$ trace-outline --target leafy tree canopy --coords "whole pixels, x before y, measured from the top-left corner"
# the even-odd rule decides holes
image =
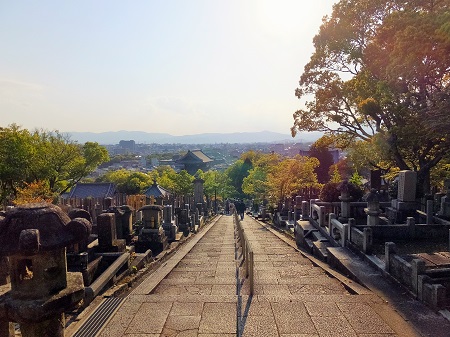
[[[232,197],[240,198],[244,198],[244,193],[242,190],[242,186],[244,178],[248,176],[249,172],[253,165],[250,158],[244,155],[245,159],[239,159],[224,172],[228,177],[232,186],[236,192]]]
[[[450,0],[425,1],[387,0],[342,0],[335,5],[331,16],[325,18],[318,34],[314,39],[315,50],[301,77],[295,96],[305,100],[305,107],[295,112],[292,133],[299,131],[320,131],[337,136],[348,143],[358,140],[371,142],[376,134],[378,138],[372,145],[379,146],[377,152],[380,159],[389,161],[391,166],[418,171],[418,180],[427,183],[431,168],[435,166],[450,153],[450,140],[448,136],[450,97]]]
[[[111,182],[115,184],[118,191],[125,194],[130,195],[140,194],[144,193],[146,189],[152,185],[153,181],[152,177],[146,173],[127,170],[125,169],[119,169],[121,170],[110,171],[108,172],[98,179],[98,181],[105,182]]]
[[[96,143],[86,143],[82,145],[72,141],[66,136],[57,131],[35,130],[31,132],[13,124],[8,127],[0,129],[0,184],[2,200],[10,196],[15,197],[18,188],[24,188],[35,182],[36,186],[46,186],[47,192],[57,195],[66,191],[97,168],[97,166],[108,159],[108,154],[106,149]],[[40,188],[33,188],[35,194]]]
[[[174,178],[174,193],[178,195],[185,195],[192,194],[193,192],[193,185],[194,177],[187,172],[186,170],[183,170],[176,174]]]
[[[269,197],[272,202],[276,203],[294,195],[304,188],[319,188],[322,186],[318,182],[315,170],[319,165],[318,158],[310,157],[297,156],[294,158],[288,158],[281,161],[278,165],[274,167],[268,175]]]

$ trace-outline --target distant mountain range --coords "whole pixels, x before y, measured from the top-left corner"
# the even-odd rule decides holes
[[[228,143],[263,143],[286,142],[312,142],[320,138],[321,134],[317,132],[303,133],[299,134],[294,138],[287,134],[283,134],[269,131],[255,132],[229,133],[207,133],[191,135],[175,136],[165,133],[151,133],[139,131],[117,131],[113,132],[104,132],[100,133],[86,132],[65,132],[70,135],[70,139],[82,144],[86,142],[96,142],[102,145],[108,145],[117,144],[122,140],[133,140],[138,144],[149,144],[153,143],[162,144],[205,144]]]

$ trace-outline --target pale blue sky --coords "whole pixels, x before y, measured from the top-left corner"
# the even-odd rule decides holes
[[[317,34],[323,16],[331,13],[333,0],[308,1],[304,0],[177,0],[118,1],[106,0],[48,1],[0,0],[0,127],[15,123],[29,129],[37,127],[50,130],[99,132],[124,130],[169,133],[173,135],[183,135],[208,132],[239,132],[268,130],[288,134],[293,123],[292,114],[301,104],[294,95],[298,80],[313,51],[312,38]]]

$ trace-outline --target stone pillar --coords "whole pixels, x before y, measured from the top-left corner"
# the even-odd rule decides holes
[[[336,214],[332,213],[329,213],[328,226],[328,232],[330,236],[334,238],[333,228],[332,224],[332,220],[337,220],[337,218]]]
[[[325,227],[326,226],[325,217],[325,206],[319,206],[320,210],[318,216],[318,220],[319,224],[321,227]]]
[[[302,212],[301,210],[303,220],[307,220],[309,217],[309,212],[310,206],[308,202],[309,201],[302,201],[301,208],[302,206]]]
[[[363,252],[366,254],[370,253],[372,248],[373,238],[372,228],[364,228],[363,233]]]
[[[385,269],[389,274],[390,270],[390,258],[391,254],[395,254],[396,252],[396,247],[395,243],[391,242],[385,242]]]
[[[352,229],[356,224],[356,220],[353,218],[349,218],[348,221],[348,241],[352,242],[351,239],[352,233]]]
[[[339,198],[341,201],[341,213],[339,219],[342,222],[346,222],[347,220],[351,215],[350,202],[352,198],[351,198],[348,185],[350,185],[348,181],[344,180],[344,181],[340,183],[337,187],[341,194]]]
[[[410,239],[414,239],[416,235],[415,220],[413,217],[407,217],[407,225],[409,228],[409,233]]]
[[[425,271],[425,263],[426,262],[421,259],[413,259],[411,262],[412,271],[411,275],[412,279],[411,281],[414,294],[417,295],[418,293],[418,276],[424,273]]]
[[[428,225],[433,224],[434,203],[433,200],[427,200],[426,209],[426,224]]]

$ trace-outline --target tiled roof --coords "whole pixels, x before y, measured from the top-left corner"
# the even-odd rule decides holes
[[[112,183],[77,183],[72,189],[69,194],[69,198],[89,198],[87,197],[96,198],[100,198],[113,197],[116,192],[116,186]]]
[[[195,150],[191,151],[189,150],[183,157],[177,160],[178,163],[186,164],[189,163],[208,163],[214,161],[206,155],[200,150]]]
[[[152,196],[155,197],[166,197],[170,196],[171,193],[167,190],[160,186],[155,183],[153,185],[146,190],[144,194],[148,197]]]

